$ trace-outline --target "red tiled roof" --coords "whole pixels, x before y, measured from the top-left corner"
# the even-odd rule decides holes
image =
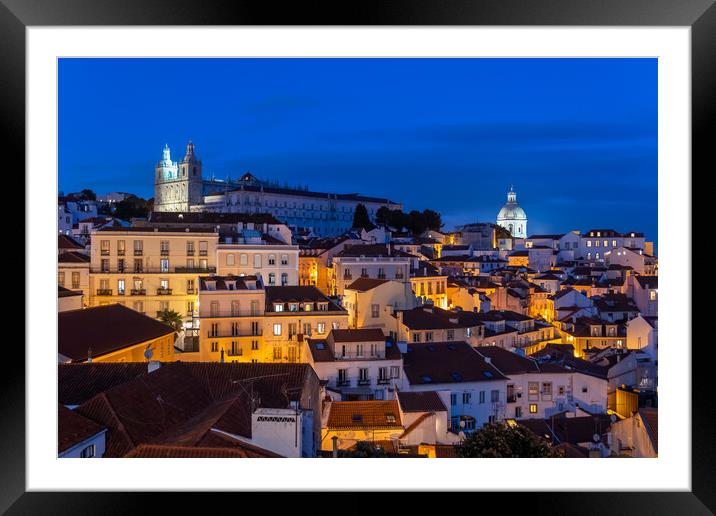
[[[332,329],[329,335],[329,339],[332,334],[334,342],[358,342],[381,341],[385,341],[385,336],[382,330],[377,328],[373,329],[369,329]]]
[[[83,364],[58,364],[58,402],[64,405],[79,405],[98,394],[115,386],[129,381],[148,373],[148,363],[127,363],[95,362]]]
[[[71,410],[60,404],[58,407],[58,452],[60,453],[102,432],[105,428],[93,421]]]
[[[352,282],[349,286],[345,287],[346,289],[351,290],[355,290],[360,292],[364,292],[375,288],[389,281],[385,279],[369,278],[365,278],[361,277]]]
[[[246,445],[246,447],[185,447],[170,445],[149,445],[141,444],[123,457],[128,458],[276,458],[281,456],[269,451],[254,446]]]
[[[505,379],[506,377],[490,364],[469,345],[465,342],[443,342],[441,343],[411,343],[407,345],[407,352],[403,356],[405,374],[411,384],[432,384],[470,382],[488,381]]]
[[[443,402],[436,391],[419,391],[415,392],[401,391],[397,394],[400,406],[403,412],[438,412],[447,410]]]
[[[85,263],[89,264],[90,260],[90,257],[82,253],[74,251],[70,251],[59,254],[58,259],[58,263]]]
[[[327,425],[328,429],[380,429],[401,428],[402,424],[397,400],[373,400],[369,401],[357,401],[335,402],[331,404]]]
[[[84,246],[72,238],[68,236],[63,234],[58,234],[58,249],[84,249]]]
[[[67,311],[58,314],[58,352],[75,362],[87,361],[90,348],[93,358],[174,333],[174,329],[163,323],[119,304]]]

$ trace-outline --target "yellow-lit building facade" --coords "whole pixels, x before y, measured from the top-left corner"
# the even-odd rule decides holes
[[[215,273],[218,237],[215,232],[183,231],[177,228],[168,229],[128,228],[106,228],[91,234],[91,248],[89,278],[90,307],[118,303],[150,316],[158,317],[159,313],[166,310],[177,311],[187,323],[196,315],[198,296],[198,279],[201,274]]]

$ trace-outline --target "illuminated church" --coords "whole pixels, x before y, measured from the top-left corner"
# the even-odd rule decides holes
[[[154,211],[167,212],[269,213],[293,229],[309,230],[319,236],[340,235],[352,227],[354,211],[358,204],[364,204],[372,221],[378,209],[384,206],[390,209],[402,209],[402,205],[387,199],[363,196],[356,193],[340,194],[313,192],[305,188],[281,186],[275,183],[260,180],[248,172],[236,179],[203,178],[202,163],[198,158],[194,144],[189,140],[183,159],[178,162],[172,161],[169,146],[165,145],[162,158],[155,167],[154,193]]]
[[[507,203],[505,203],[498,213],[496,223],[510,232],[513,237],[520,238],[527,238],[527,217],[525,212],[519,205],[516,200],[516,194],[511,186],[507,196]]]

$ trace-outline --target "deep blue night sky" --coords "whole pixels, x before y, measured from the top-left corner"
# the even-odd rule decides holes
[[[259,178],[310,186],[311,190],[384,196],[403,203],[406,210],[432,208],[441,212],[448,228],[459,223],[494,220],[512,183],[527,214],[529,234],[598,228],[645,231],[648,240],[657,240],[657,59],[61,59],[59,67],[59,188],[66,193],[92,187],[96,192],[127,191],[147,198],[153,195],[153,168],[165,143],[170,144],[173,160],[181,159],[186,141],[191,137],[204,164],[204,174],[235,177],[249,169]]]

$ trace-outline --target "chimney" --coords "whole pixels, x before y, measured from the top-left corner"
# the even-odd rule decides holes
[[[332,452],[332,456],[333,458],[337,458],[338,456],[338,446],[337,444],[338,438],[337,436],[333,436],[332,439],[333,445]]]

